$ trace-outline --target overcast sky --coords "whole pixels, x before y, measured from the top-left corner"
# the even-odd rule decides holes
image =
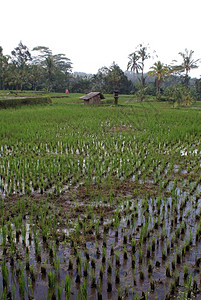
[[[157,60],[161,60],[164,64],[169,64],[174,58],[181,62],[178,52],[184,52],[185,48],[189,50],[194,50],[194,59],[201,58],[200,23],[201,1],[197,0],[118,0],[59,0],[55,1],[45,0],[2,0],[0,7],[0,44],[3,48],[4,54],[8,54],[17,46],[20,41],[27,46],[30,50],[36,46],[48,46],[53,52],[53,54],[63,53],[73,62],[73,72],[77,71],[89,73],[97,73],[98,69],[104,66],[109,67],[114,61],[119,65],[122,70],[126,71],[128,60],[128,55],[133,52],[139,43],[149,44],[151,50],[157,52],[158,57],[153,60],[146,63],[145,68],[148,70],[151,65]],[[195,70],[190,73],[191,77],[196,76],[199,78],[201,74],[201,65],[199,69]]]

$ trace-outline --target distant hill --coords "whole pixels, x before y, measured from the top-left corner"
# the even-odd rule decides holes
[[[90,78],[95,74],[90,74],[89,72],[89,74],[84,72],[73,72],[73,76],[76,77],[82,77],[86,78]]]
[[[169,77],[165,78],[165,80],[162,84],[162,86],[169,86],[174,85],[178,83],[181,83],[182,79],[182,77],[177,75],[172,75]],[[124,73],[131,82],[136,83],[140,83],[141,73],[139,73],[137,74],[130,71],[125,71]],[[81,78],[90,79],[92,78],[94,74],[82,72],[73,72],[72,75],[76,78]],[[146,78],[146,84],[154,84],[156,79],[155,77],[151,77],[146,73],[144,73],[144,77]],[[196,83],[197,78],[190,78],[190,80],[189,82],[191,87],[195,86],[195,81]]]
[[[182,76],[174,75],[169,76],[171,77],[166,77],[163,83],[162,82],[162,86],[169,86],[177,84],[182,82],[183,78]],[[130,80],[134,83],[138,83],[140,82],[139,80],[141,76],[141,73],[137,74],[129,71],[125,71],[124,73],[127,77]],[[154,84],[155,82],[156,77],[151,77],[146,73],[144,73],[144,77],[146,78],[146,84]],[[189,83],[191,87],[195,86],[195,81],[196,83],[197,78],[190,78]]]

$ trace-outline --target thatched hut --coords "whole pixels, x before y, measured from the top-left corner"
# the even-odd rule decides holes
[[[91,92],[87,94],[79,98],[83,100],[84,100],[84,104],[99,104],[101,103],[101,99],[105,99],[102,93],[98,92]]]

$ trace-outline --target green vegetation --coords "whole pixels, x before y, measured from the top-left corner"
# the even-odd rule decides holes
[[[144,101],[138,101],[135,95],[120,95],[118,105],[114,105],[113,95],[106,95],[102,105],[86,106],[79,98],[82,94],[70,94],[63,98],[61,93],[50,95],[52,101],[52,105],[22,106],[18,109],[10,108],[0,111],[0,294],[1,299],[36,298],[43,291],[44,298],[51,299],[83,299],[93,298],[104,299],[110,298],[117,299],[149,299],[149,295],[154,298],[169,299],[174,295],[179,297],[181,293],[200,298],[201,233],[201,166],[201,136],[200,107],[199,102],[188,106],[180,106],[176,109],[168,102],[157,102],[153,96]]]
[[[17,94],[24,90],[37,91],[49,93],[54,92],[88,93],[92,91],[99,91],[105,94],[112,94],[114,90],[118,90],[120,94],[135,94],[141,100],[145,100],[147,95],[152,96],[157,96],[158,101],[167,100],[167,88],[177,89],[179,85],[184,88],[183,95],[190,94],[193,101],[200,100],[201,96],[200,83],[200,79],[193,78],[191,79],[189,74],[192,69],[196,69],[201,61],[200,59],[194,59],[194,51],[185,49],[185,52],[178,52],[182,59],[179,63],[173,60],[178,65],[167,65],[160,61],[155,62],[151,68],[145,74],[145,65],[150,58],[156,57],[156,51],[152,52],[147,45],[139,44],[135,49],[135,51],[128,56],[128,60],[127,71],[125,72],[114,62],[108,67],[101,67],[96,74],[88,74],[80,72],[76,72],[72,73],[72,61],[63,54],[53,54],[49,47],[39,46],[35,47],[30,51],[27,46],[20,42],[9,55],[5,55],[0,45],[0,88],[4,91],[11,91],[16,90]],[[189,95],[188,100],[183,103],[189,103]]]
[[[52,103],[50,97],[34,97],[30,98],[26,97],[14,97],[16,98],[8,97],[3,98],[5,99],[0,100],[0,109],[3,108],[9,108],[18,107],[24,105],[30,105],[47,104]]]

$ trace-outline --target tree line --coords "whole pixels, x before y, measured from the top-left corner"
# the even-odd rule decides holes
[[[103,67],[98,70],[97,74],[91,75],[76,74],[72,73],[72,61],[63,54],[53,54],[49,47],[41,46],[34,47],[30,52],[27,46],[20,42],[16,48],[8,55],[3,55],[3,49],[0,45],[0,90],[31,90],[35,91],[39,90],[60,92],[64,92],[67,87],[70,92],[77,92],[86,93],[93,90],[100,91],[104,93],[111,93],[117,89],[122,94],[139,93],[142,101],[143,95],[150,94],[156,96],[159,100],[164,95],[171,98],[176,89],[189,94],[195,93],[197,98],[200,98],[201,84],[201,79],[194,80],[192,87],[191,80],[189,73],[193,69],[198,68],[201,59],[193,59],[194,51],[185,49],[185,51],[179,53],[181,60],[180,62],[175,61],[170,65],[166,65],[160,61],[156,61],[146,74],[144,70],[147,60],[152,57],[151,51],[147,45],[140,44],[135,49],[135,51],[128,55],[128,59],[127,72],[123,72],[114,61],[110,67]]]
[[[68,58],[63,54],[58,54],[54,55],[48,47],[40,46],[33,48],[32,53],[29,50],[27,46],[20,42],[16,48],[12,52],[11,50],[11,55],[3,55],[3,49],[0,45],[0,89],[15,89],[16,91],[21,90],[44,90],[48,92],[53,91],[63,91],[68,84],[69,78],[72,68],[72,64],[69,58]]]

